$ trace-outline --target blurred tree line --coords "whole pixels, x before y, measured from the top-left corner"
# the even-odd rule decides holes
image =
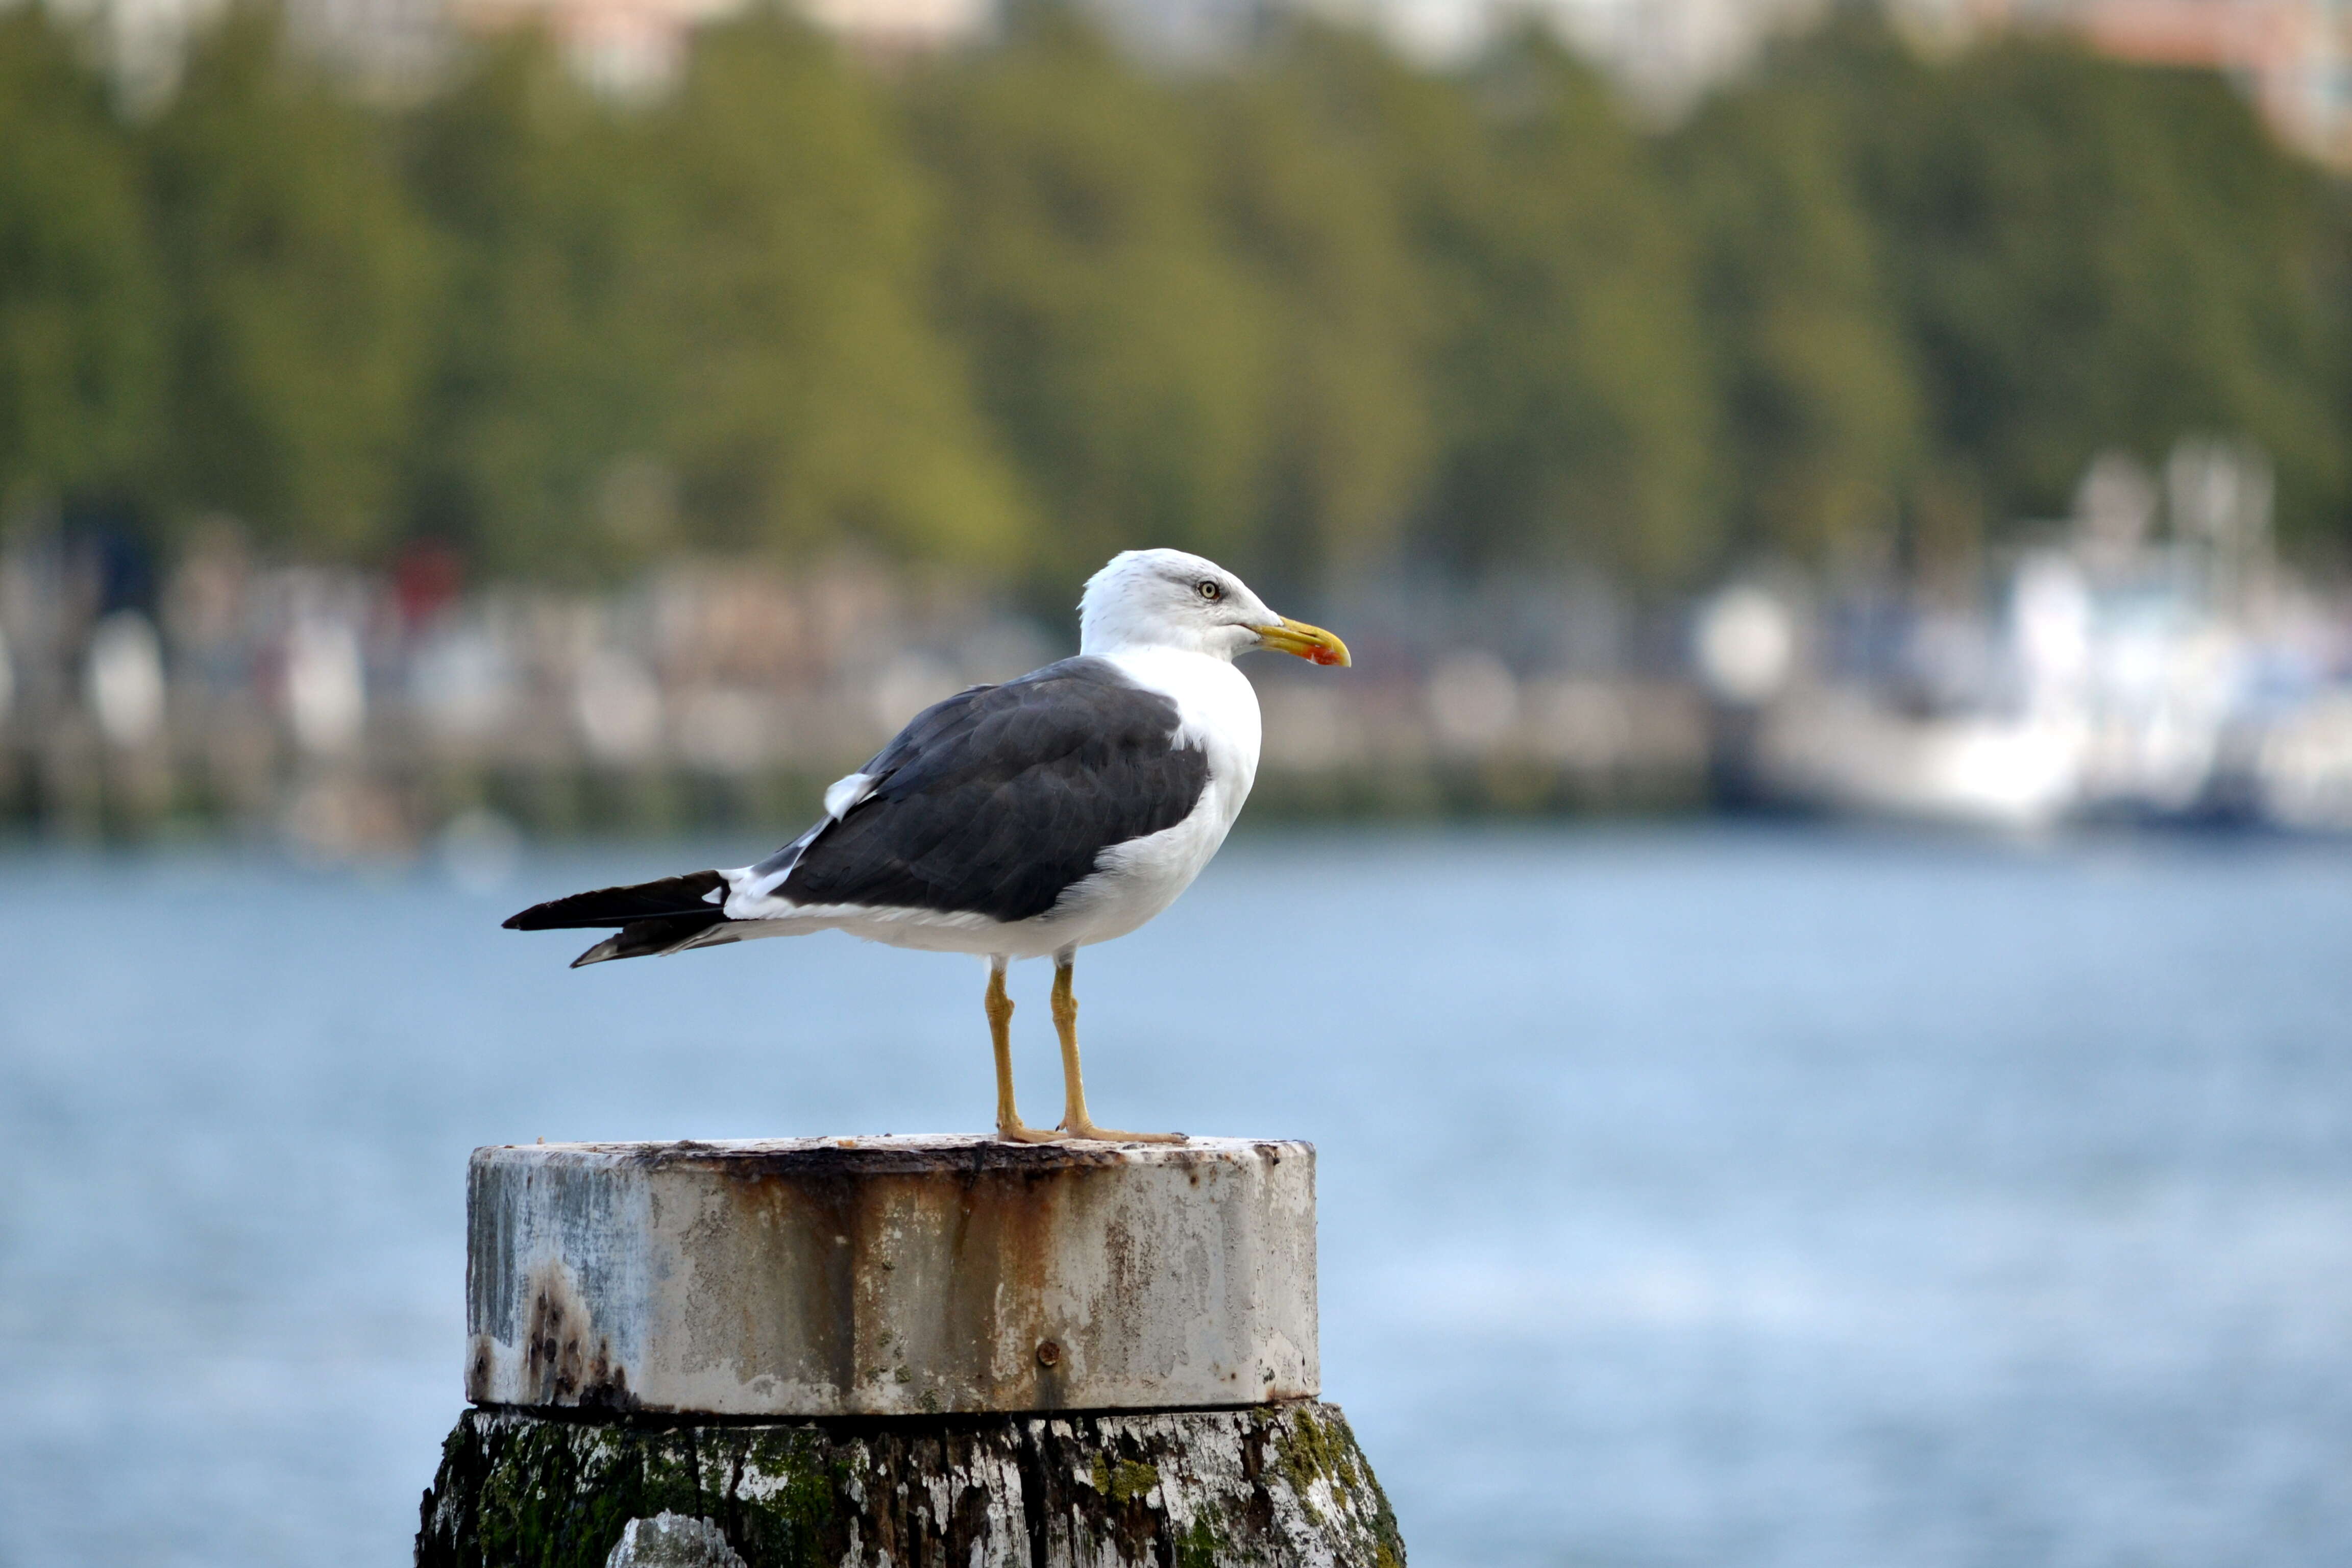
[[[992,47],[877,71],[772,14],[704,31],[674,92],[646,105],[600,100],[528,37],[485,46],[424,102],[377,106],[290,53],[268,12],[237,9],[196,39],[168,103],[127,115],[79,38],[35,5],[0,12],[0,496],[18,514],[91,504],[135,519],[160,542],[224,513],[289,555],[378,559],[421,537],[455,542],[488,573],[597,579],[678,547],[804,554],[854,541],[910,559],[975,565],[1066,599],[1073,575],[1128,543],[1182,543],[1287,587],[1418,563],[1466,574],[1588,566],[1667,586],[1755,554],[1936,569],[1966,562],[2017,519],[2060,513],[2086,459],[2113,446],[2155,459],[2181,435],[2250,437],[2274,457],[2289,542],[2326,553],[2352,541],[2346,219],[2338,189],[2273,144],[2243,101],[2212,76],[2129,68],[2029,39],[1926,60],[1865,11],[1845,10],[1663,133],[1640,131],[1591,68],[1532,31],[1458,72],[1414,68],[1363,37],[1299,25],[1225,69],[1179,76],[1139,67],[1061,11],[1028,10]]]

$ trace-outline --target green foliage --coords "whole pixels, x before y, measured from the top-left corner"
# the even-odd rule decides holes
[[[488,50],[456,88],[420,110],[412,142],[413,182],[455,255],[417,499],[419,526],[467,540],[493,571],[593,575],[684,543],[791,554],[859,538],[910,556],[1000,562],[1016,550],[1024,522],[1012,476],[983,438],[957,356],[926,320],[932,211],[886,110],[822,42],[770,16],[714,29],[697,41],[685,87],[667,105],[635,112],[601,104],[566,73],[542,40],[524,37]]]
[[[1475,81],[1485,112],[1492,173],[1449,237],[1481,308],[1459,326],[1454,365],[1465,413],[1447,484],[1459,511],[1505,553],[1519,540],[1539,541],[1548,552],[1619,567],[1654,580],[1681,573],[1705,559],[1710,531],[1703,512],[1713,432],[1687,243],[1644,149],[1598,79],[1543,35],[1526,32]]]
[[[1038,557],[1059,573],[1139,543],[1162,544],[1242,555],[1253,479],[1264,460],[1272,302],[1217,239],[1195,118],[1178,91],[1144,75],[1064,16],[1039,16],[999,53],[933,75],[913,101],[923,155],[950,206],[940,285],[948,329],[972,345],[984,409],[1045,507]]]
[[[1706,549],[1711,407],[1692,291],[1689,247],[1646,149],[1598,79],[1542,36],[1524,32],[1465,79],[1420,74],[1359,37],[1307,30],[1294,39],[1288,78],[1360,166],[1380,171],[1416,286],[1413,344],[1434,450],[1412,506],[1416,547],[1459,566],[1580,561],[1662,578],[1696,563]]]
[[[1773,83],[1708,104],[1675,140],[1668,155],[1701,249],[1700,292],[1722,413],[1729,532],[1738,547],[1805,559],[1863,543],[1895,522],[1902,489],[1925,459],[1927,436],[1907,339],[1888,283],[1881,237],[1864,208],[1846,163],[1844,137],[1827,106],[1810,95]]]
[[[927,192],[875,91],[814,35],[767,14],[706,32],[697,43],[681,91],[652,117],[646,132],[664,194],[660,261],[648,290],[666,341],[663,444],[679,470],[685,509],[701,543],[802,551],[856,536],[907,553],[985,562],[1009,560],[1020,545],[1024,521],[1011,478],[982,437],[957,353],[932,331],[926,314],[933,215]]]
[[[2278,460],[2287,521],[2343,530],[2346,500],[2341,263],[2347,235],[2337,202],[2318,173],[2280,152],[2245,101],[2214,75],[2131,68],[2044,40],[2012,40],[1941,63],[1919,59],[1870,13],[1853,11],[1778,53],[1755,82],[1727,94],[1678,139],[1682,174],[1710,245],[1710,291],[1741,474],[1736,491],[1765,536],[1788,544],[1850,531],[1895,497],[1916,533],[1934,531],[1938,511],[1965,510],[1956,527],[1980,535],[2019,518],[2058,514],[2092,454],[2117,446],[2156,461],[2183,436],[2251,436]]]
[[[674,540],[670,487],[652,455],[659,450],[664,347],[647,282],[658,273],[656,174],[638,138],[571,77],[541,39],[526,36],[488,51],[450,90],[421,109],[411,133],[410,182],[448,254],[446,286],[434,321],[436,371],[412,481],[419,527],[466,542],[490,571],[572,575],[625,564]]]
[[[290,56],[274,14],[238,8],[193,45],[178,95],[148,132],[156,229],[173,300],[173,377],[158,461],[161,494],[182,510],[214,509],[236,514],[292,548],[321,554],[363,553],[384,537],[426,370],[427,322],[437,284],[432,239],[401,184],[378,121]]]
[[[1867,150],[1863,174],[1879,226],[1893,240],[1895,273],[1942,444],[1978,471],[1995,516],[2049,515],[2063,504],[2090,451],[2117,444],[2154,459],[2184,434],[2251,435],[2278,459],[2285,489],[2305,510],[2342,506],[2343,426],[2335,395],[2342,346],[2317,284],[2324,252],[2343,242],[2314,174],[2281,156],[2245,103],[2214,77],[2130,68],[2063,49],[2009,45],[1918,78],[1913,114]]]
[[[1433,444],[1431,414],[1419,386],[1419,360],[1428,342],[1428,313],[1396,205],[1379,170],[1311,111],[1286,61],[1240,80],[1206,84],[1202,92],[1212,223],[1241,269],[1268,303],[1265,402],[1247,553],[1234,559],[1272,584],[1373,569],[1396,556],[1406,516],[1424,481]]]
[[[36,5],[0,11],[0,496],[50,500],[76,487],[121,485],[152,442],[162,368],[155,348],[163,300],[145,226],[135,148],[127,131],[110,112],[100,79],[84,64],[76,40]]]
[[[876,73],[769,9],[699,34],[674,93],[632,108],[599,100],[532,37],[485,44],[441,91],[404,110],[372,107],[289,57],[271,13],[234,8],[196,39],[177,95],[150,120],[126,120],[69,34],[35,5],[0,12],[0,497],[15,507],[101,489],[170,522],[226,511],[299,554],[369,558],[418,531],[454,538],[492,574],[609,577],[680,546],[803,558],[849,545],[994,571],[1065,602],[1072,580],[1119,547],[1170,542],[1213,552],[1279,592],[1418,559],[1472,573],[1590,564],[1648,584],[1687,583],[1751,551],[1811,560],[1905,542],[1918,562],[2061,509],[2088,459],[2116,445],[2157,460],[2181,437],[2251,438],[2277,459],[2284,520],[2315,543],[2350,532],[2343,193],[2273,144],[2248,106],[2215,77],[2126,67],[2033,38],[1926,60],[1869,13],[1844,8],[1663,135],[1638,131],[1592,71],[1534,31],[1455,72],[1415,68],[1361,35],[1295,21],[1232,68],[1187,76],[1145,70],[1063,10],[1041,5],[991,46]]]

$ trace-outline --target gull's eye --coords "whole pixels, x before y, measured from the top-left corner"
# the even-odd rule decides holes
[[[1197,591],[1203,599],[1212,602],[1221,599],[1223,592],[1221,584],[1213,580],[1202,580],[1197,584]]]

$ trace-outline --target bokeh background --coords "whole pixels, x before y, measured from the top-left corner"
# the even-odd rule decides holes
[[[0,1337],[18,1418],[0,1426],[0,1565],[399,1563],[460,1391],[463,1155],[485,1142],[971,1129],[989,1110],[976,966],[824,938],[569,975],[564,941],[497,932],[511,907],[582,886],[755,857],[924,702],[1072,651],[1078,584],[1120,547],[1199,549],[1355,648],[1349,671],[1255,659],[1267,752],[1244,830],[1169,916],[1087,958],[1090,1078],[1111,1121],[1315,1138],[1321,1149],[1326,1391],[1350,1410],[1423,1565],[1881,1568],[2340,1563],[2352,1513],[2352,21],[2330,0],[1562,0],[1507,7],[1464,0],[11,0],[0,16]],[[1034,1099],[1053,1060],[1031,1006],[1019,1050]]]

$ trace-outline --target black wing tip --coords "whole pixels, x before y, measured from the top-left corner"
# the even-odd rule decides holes
[[[574,969],[612,960],[666,955],[683,950],[706,932],[728,923],[725,915],[711,910],[708,913],[668,915],[631,921],[621,930],[593,945],[573,960],[569,967]]]
[[[726,886],[721,872],[704,869],[633,885],[594,889],[538,903],[504,920],[501,929],[525,931],[624,926],[644,919],[716,912],[709,896]]]

